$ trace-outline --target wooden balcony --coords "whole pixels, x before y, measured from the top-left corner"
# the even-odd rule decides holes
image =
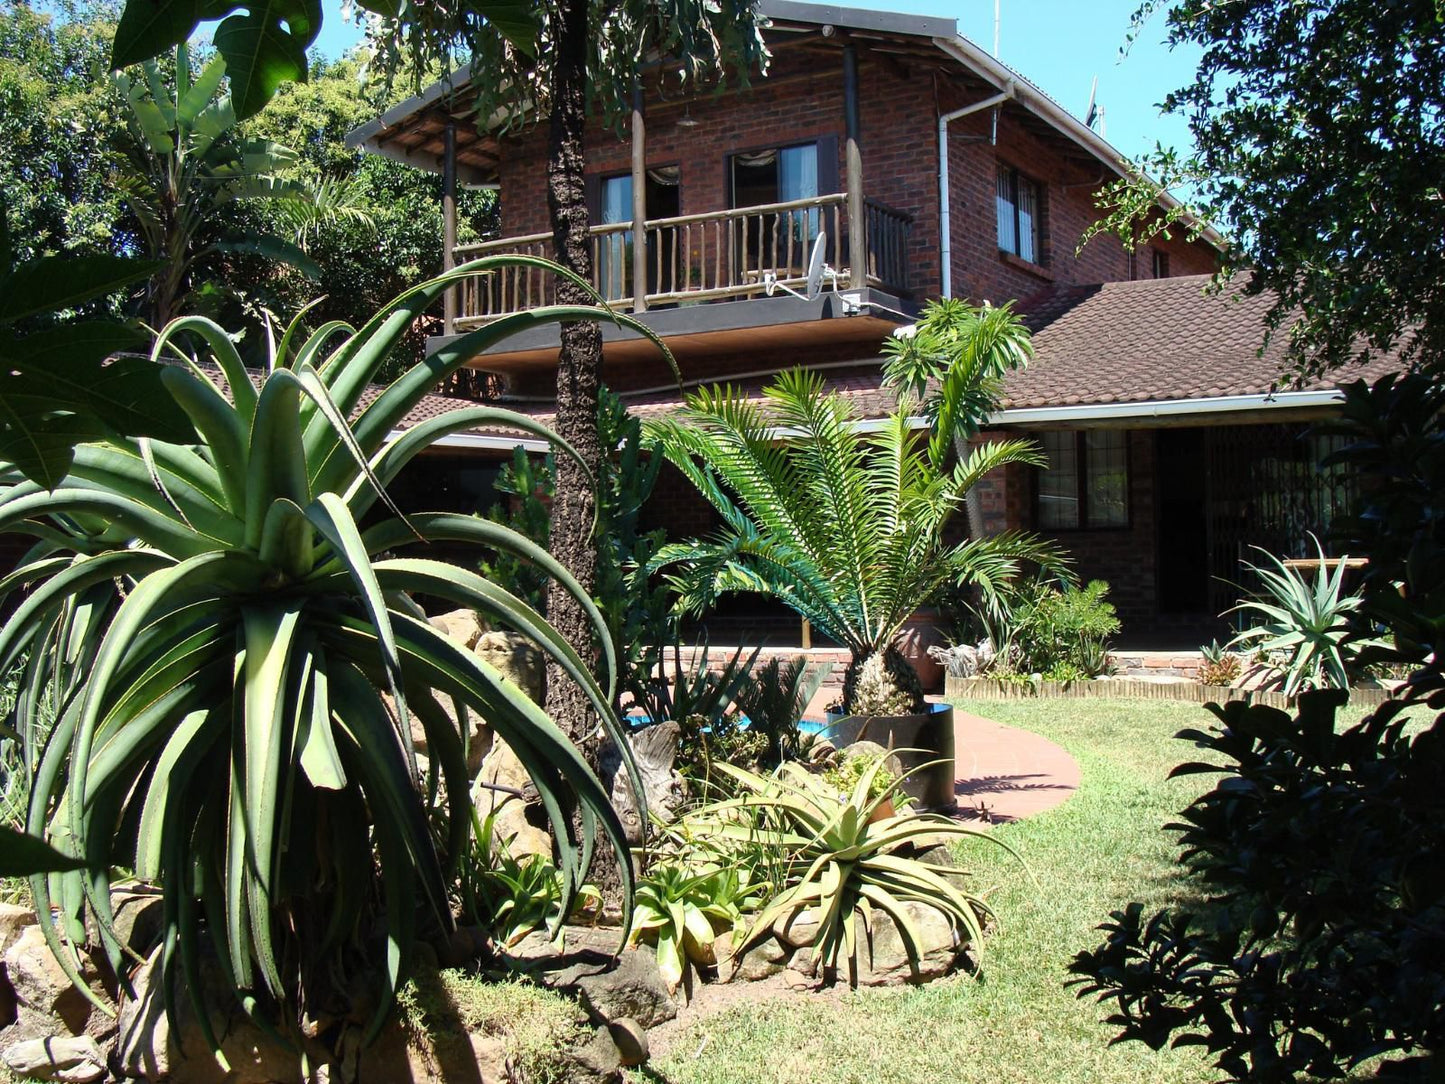
[[[617,309],[635,312],[764,297],[770,281],[802,292],[814,238],[824,235],[824,292],[871,287],[900,298],[909,295],[908,246],[912,217],[869,198],[861,201],[861,216],[845,192],[787,202],[644,221],[640,232],[632,222],[594,226],[591,230],[592,283],[602,297]],[[554,295],[552,276],[533,267],[510,268],[471,278],[458,288],[449,332],[467,330],[504,315],[551,303]],[[517,254],[551,257],[551,234],[534,234],[454,247],[452,255],[456,265],[488,255]],[[638,233],[646,240],[640,252],[634,247]],[[850,229],[850,218],[862,228]]]

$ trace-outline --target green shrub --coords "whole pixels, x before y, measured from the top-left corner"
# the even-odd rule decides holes
[[[990,615],[978,614],[996,648],[993,666],[994,676],[1039,674],[1048,680],[1068,681],[1094,677],[1109,672],[1108,643],[1121,627],[1112,604],[1107,601],[1109,586],[1104,580],[1093,580],[1082,588],[1048,573],[1020,583],[1003,595]]]

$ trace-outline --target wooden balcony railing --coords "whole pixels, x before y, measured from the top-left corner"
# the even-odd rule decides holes
[[[763,296],[769,278],[797,289],[804,285],[813,242],[820,232],[826,235],[824,260],[837,274],[824,280],[825,290],[850,283],[852,252],[847,228],[846,195],[840,193],[780,203],[650,220],[643,224],[645,282],[639,284],[633,248],[636,235],[631,222],[595,226],[590,230],[594,288],[611,304],[624,310]],[[469,278],[459,288],[456,325],[464,329],[510,313],[553,302],[553,276],[524,266]],[[908,292],[908,236],[912,217],[868,199],[862,257],[867,284],[898,293]],[[497,254],[551,255],[551,234],[536,234],[458,246],[454,251],[457,263]]]

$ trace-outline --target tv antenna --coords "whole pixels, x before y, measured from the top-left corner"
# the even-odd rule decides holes
[[[778,289],[805,301],[815,300],[821,292],[823,277],[830,277],[835,290],[839,274],[825,263],[826,231],[820,231],[813,245],[810,255],[806,277],[805,292],[801,293],[778,280],[776,273],[772,271],[764,272],[762,280],[765,294],[771,297]]]

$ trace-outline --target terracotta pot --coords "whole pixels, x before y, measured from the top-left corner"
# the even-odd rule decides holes
[[[950,811],[956,807],[954,788],[956,775],[953,708],[946,704],[930,704],[928,712],[898,716],[845,716],[835,713],[829,713],[827,735],[839,749],[861,740],[872,741],[892,751],[900,760],[905,771],[928,765],[908,776],[900,789],[914,799],[919,808],[930,811]]]
[[[944,638],[936,626],[939,618],[937,610],[931,608],[918,611],[907,620],[894,641],[904,658],[913,666],[919,677],[925,692],[933,693],[942,690],[945,668],[928,654],[927,647],[944,644]]]
[[[892,799],[889,798],[877,805],[865,823],[871,824],[894,817],[896,813]]]

